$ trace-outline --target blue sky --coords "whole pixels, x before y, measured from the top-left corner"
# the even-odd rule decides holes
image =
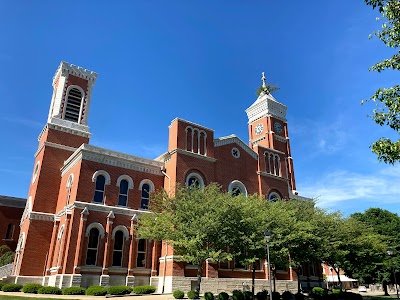
[[[215,129],[215,137],[236,134],[246,143],[248,139],[246,108],[254,102],[262,71],[266,73],[267,81],[281,87],[273,96],[288,107],[288,123],[298,191],[304,196],[317,197],[319,206],[349,214],[373,207],[381,207],[400,214],[400,168],[378,162],[368,146],[380,136],[399,138],[396,133],[377,125],[366,116],[374,109],[372,104],[360,106],[361,100],[369,97],[377,88],[398,84],[399,73],[388,71],[380,74],[368,72],[368,67],[393,53],[377,39],[368,40],[368,35],[380,25],[374,20],[378,14],[360,0],[308,1],[155,1],[0,1],[0,8],[0,114],[1,128],[0,195],[26,197],[33,168],[33,155],[37,148],[37,137],[46,121],[52,93],[51,80],[61,60],[98,72],[99,76],[93,92],[89,120],[92,134],[91,144],[152,159],[167,150],[168,124],[177,116]]]

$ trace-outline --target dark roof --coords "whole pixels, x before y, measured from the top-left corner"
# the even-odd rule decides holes
[[[26,199],[25,198],[21,198],[5,196],[0,195],[0,206],[6,206],[11,207],[24,208],[26,203]]]

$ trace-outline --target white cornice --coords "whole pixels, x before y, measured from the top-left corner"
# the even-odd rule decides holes
[[[28,215],[28,219],[31,220],[51,221],[54,222],[55,218],[55,215],[50,213],[46,213],[40,212],[31,211]]]
[[[170,152],[169,151],[170,156],[171,156],[176,153],[182,154],[197,158],[205,160],[211,162],[216,162],[217,160],[217,159],[209,157],[196,153],[195,153],[181,149],[175,149]]]
[[[172,122],[173,123],[176,121],[181,121],[187,123],[196,127],[198,127],[209,131],[214,132],[214,130],[204,126],[188,121],[177,117],[178,118],[176,118],[172,120],[170,125],[168,126],[170,127],[172,126]]]
[[[62,61],[59,66],[53,78],[53,86],[61,74],[62,75],[70,74],[87,80],[94,83],[96,80],[98,75],[97,73],[74,65],[67,62]]]
[[[138,210],[127,208],[120,207],[116,206],[112,206],[87,202],[79,201],[75,201],[67,207],[63,209],[56,214],[59,217],[65,214],[67,210],[68,211],[71,211],[76,208],[84,210],[86,207],[89,211],[94,211],[103,212],[106,214],[108,214],[104,216],[105,220],[107,216],[111,211],[115,214],[118,215],[126,215],[131,216],[149,213],[151,213],[150,211],[146,210]]]
[[[281,142],[286,143],[287,141],[288,140],[284,137],[279,136],[279,135],[274,134],[274,139],[275,139]]]
[[[91,137],[91,133],[89,133],[89,127],[85,125],[79,124],[71,121],[60,119],[56,117],[52,117],[47,125],[48,125],[48,128],[54,129],[72,134],[89,138]]]
[[[281,181],[285,181],[285,182],[289,181],[289,179],[277,176],[266,172],[258,171],[257,170],[257,174],[262,176],[271,178],[276,179]]]
[[[152,160],[118,152],[86,144],[82,144],[64,163],[64,167],[60,170],[65,173],[67,168],[69,168],[76,163],[79,159],[92,161],[100,163],[114,166],[158,175],[162,175],[161,169],[164,168],[164,163],[159,161]]]
[[[217,138],[219,139],[214,139],[214,147],[218,147],[229,144],[236,144],[249,154],[255,159],[257,160],[258,158],[258,154],[255,152],[246,144],[239,138],[235,135],[231,134],[233,135]]]
[[[247,115],[249,120],[248,122],[249,124],[263,117],[270,116],[274,117],[282,121],[286,122],[286,113],[287,107],[279,102],[270,94],[265,94],[259,96],[257,100],[248,108],[246,110]]]
[[[61,149],[69,151],[74,152],[77,148],[67,146],[54,143],[50,142],[43,142],[45,143],[41,144],[37,151],[35,152],[34,157],[37,157],[42,150],[45,146]]]

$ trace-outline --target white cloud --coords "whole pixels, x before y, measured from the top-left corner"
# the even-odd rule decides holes
[[[7,122],[11,123],[15,123],[21,125],[32,128],[41,128],[43,127],[43,123],[42,122],[38,122],[31,119],[27,119],[15,117],[1,117],[1,120]]]
[[[349,202],[357,199],[365,201],[376,206],[383,204],[387,204],[398,203],[400,207],[400,166],[385,166],[384,168],[374,173],[367,174],[363,174],[342,170],[333,172],[321,177],[318,181],[297,186],[301,195],[313,198],[317,198],[317,205],[326,208],[339,208]]]

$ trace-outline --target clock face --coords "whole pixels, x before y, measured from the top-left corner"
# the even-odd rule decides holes
[[[275,122],[274,124],[274,128],[276,132],[281,133],[282,133],[283,129],[282,130],[282,126],[279,122]]]
[[[263,132],[263,124],[259,123],[261,124],[256,125],[255,128],[255,134],[259,135],[260,134]]]

